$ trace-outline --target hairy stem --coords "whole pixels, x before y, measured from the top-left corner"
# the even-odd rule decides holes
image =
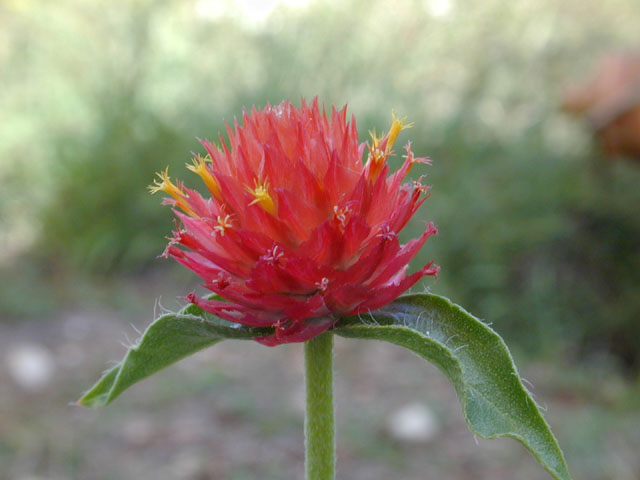
[[[306,480],[335,480],[335,430],[333,392],[333,332],[326,332],[304,343],[305,361],[306,407],[305,426]]]

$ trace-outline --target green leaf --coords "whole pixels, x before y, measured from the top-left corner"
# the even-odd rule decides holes
[[[156,319],[147,329],[135,345],[130,348],[121,362],[110,370],[87,392],[77,401],[78,405],[89,407],[98,407],[107,405],[132,385],[181,359],[226,339],[249,339],[271,333],[270,329],[252,328],[222,320],[203,311],[194,305],[189,305],[179,312],[165,314]]]
[[[562,453],[549,427],[543,418],[534,400],[522,383],[507,347],[499,335],[488,326],[445,298],[435,295],[423,294],[402,297],[378,311],[362,316],[342,319],[334,328],[335,333],[345,337],[384,340],[404,347],[438,366],[452,382],[460,399],[466,420],[471,430],[480,437],[488,439],[504,436],[511,437],[521,442],[556,480],[570,480],[570,475]]]
[[[438,366],[453,383],[461,402],[465,417],[472,431],[484,439],[508,436],[517,439],[532,453],[556,480],[569,480],[570,476],[562,454],[553,435],[540,413],[533,399],[521,382],[507,347],[499,336],[489,327],[446,298],[427,294],[402,297],[378,311],[360,317],[342,318],[334,328],[335,333],[345,337],[383,340],[403,346]],[[252,328],[222,320],[190,304],[179,312],[162,315],[150,325],[136,344],[130,348],[122,361],[103,376],[77,403],[84,406],[95,407],[107,405],[128,388],[139,381],[189,355],[226,339],[250,339],[272,333],[271,329]]]

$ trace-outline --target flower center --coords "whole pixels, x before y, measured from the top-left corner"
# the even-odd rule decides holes
[[[394,239],[397,235],[390,227],[389,225],[384,225],[380,228],[380,232],[377,234],[377,238],[378,237],[385,241],[390,241]]]
[[[215,231],[220,233],[221,236],[224,236],[226,229],[228,229],[232,227],[230,219],[230,215],[226,214],[223,218],[220,214],[217,218],[218,225],[217,225],[213,227]]]
[[[324,292],[327,290],[329,282],[329,279],[325,277],[323,277],[320,282],[316,282],[315,286],[322,292]]]
[[[337,204],[333,207],[334,217],[338,222],[340,226],[342,233],[346,227],[347,222],[350,215],[352,213],[351,208],[347,207],[340,208]]]
[[[284,256],[284,252],[276,245],[275,245],[264,254],[261,259],[274,266],[279,265],[280,259]]]

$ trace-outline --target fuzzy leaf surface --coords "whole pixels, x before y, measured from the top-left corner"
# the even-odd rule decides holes
[[[424,359],[436,365],[452,382],[461,403],[464,415],[470,429],[479,436],[486,439],[508,436],[520,441],[556,480],[570,480],[570,475],[562,453],[548,425],[543,418],[535,402],[521,381],[511,356],[502,338],[487,325],[444,297],[427,294],[403,296],[390,304],[370,314],[342,319],[334,328],[335,333],[344,337],[381,340],[405,347]]]
[[[191,304],[179,312],[165,314],[157,318],[145,331],[135,345],[131,346],[122,361],[105,373],[101,379],[77,401],[78,405],[89,407],[100,407],[109,404],[125,390],[134,384],[176,362],[207,347],[211,346],[225,339],[249,339],[270,333],[270,329],[253,328],[225,321],[207,313]]]

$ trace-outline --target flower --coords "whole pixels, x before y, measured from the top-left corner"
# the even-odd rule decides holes
[[[411,275],[407,274],[407,265],[429,237],[437,231],[433,224],[427,223],[423,234],[403,245],[398,242],[398,234],[426,199],[428,188],[419,181],[402,182],[414,163],[429,163],[427,158],[415,158],[408,143],[402,167],[390,175],[387,162],[399,132],[410,126],[394,115],[389,133],[380,138],[373,132],[371,143],[359,143],[355,119],[347,120],[346,107],[339,111],[333,108],[329,118],[314,99],[310,106],[303,101],[299,110],[286,101],[278,105],[243,113],[241,125],[236,119],[233,129],[227,124],[228,144],[220,134],[220,147],[201,139],[207,157],[196,155],[188,168],[202,179],[210,195],[206,197],[180,183],[173,184],[166,169],[150,188],[152,192],[162,191],[169,195],[164,202],[172,206],[179,221],[165,252],[205,280],[203,286],[223,299],[201,298],[192,293],[185,298],[203,309],[229,321],[251,326],[274,328],[274,333],[255,339],[266,345],[305,341],[332,327],[340,316],[364,313],[386,305],[426,275],[436,275],[438,267],[430,263]]]

